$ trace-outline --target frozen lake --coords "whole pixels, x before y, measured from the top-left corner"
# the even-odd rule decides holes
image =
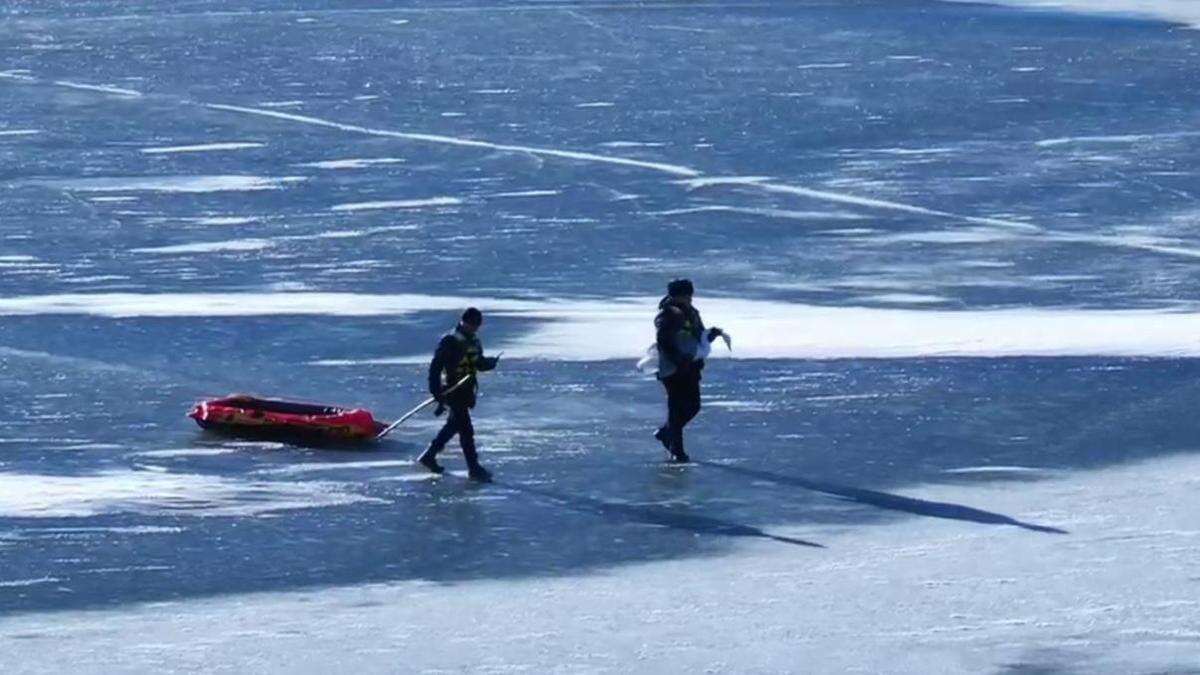
[[[1044,8],[922,1],[655,3],[349,3],[285,2],[0,2],[0,665],[7,672],[192,670],[586,672],[1198,672],[1200,653],[1196,427],[1200,369],[1200,121],[1196,84],[1200,13],[1184,2],[1094,4],[1095,16]],[[239,390],[365,407],[388,419],[422,399],[425,360],[466,304],[484,309],[484,344],[507,357],[485,380],[476,418],[482,457],[498,483],[468,485],[454,445],[444,456],[452,474],[435,480],[410,464],[440,422],[427,414],[372,448],[331,451],[205,435],[182,415],[196,400]],[[705,369],[705,408],[688,433],[695,466],[667,467],[651,434],[663,415],[660,386],[635,371],[665,281],[690,275],[706,320],[731,332],[735,347]]]

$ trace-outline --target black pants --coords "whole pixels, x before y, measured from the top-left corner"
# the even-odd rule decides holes
[[[697,370],[676,374],[661,380],[666,391],[668,415],[666,425],[662,428],[672,455],[684,452],[683,435],[683,427],[697,415],[701,408],[700,375]]]
[[[474,431],[471,419],[469,405],[453,403],[448,406],[448,416],[444,425],[430,444],[430,449],[433,456],[440,452],[457,433],[468,468],[477,466],[478,462],[474,438]]]

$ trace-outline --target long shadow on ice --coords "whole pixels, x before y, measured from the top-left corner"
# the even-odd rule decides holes
[[[973,522],[985,524],[1008,525],[1043,533],[1068,534],[1066,530],[1058,528],[1023,522],[1008,516],[958,504],[924,500],[888,493],[841,485],[702,460],[695,463],[711,468],[759,480],[763,480],[822,493],[883,509],[898,511],[924,516]]]
[[[653,506],[610,502],[577,495],[570,495],[527,485],[504,483],[504,487],[525,494],[550,500],[576,511],[598,514],[603,517],[661,526],[706,535],[761,538],[799,546],[825,548],[822,544],[799,539],[770,534],[758,528],[717,518],[690,513],[682,513]]]

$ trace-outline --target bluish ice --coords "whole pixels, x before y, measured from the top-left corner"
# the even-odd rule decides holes
[[[1195,410],[1200,403],[1200,158],[1200,13],[1184,3],[1061,3],[1050,9],[932,1],[536,3],[221,2],[0,2],[0,663],[6,672],[192,670],[433,670],[815,672],[1189,672],[1199,665]],[[207,435],[182,415],[196,400],[238,391],[363,407],[388,420],[422,400],[428,353],[468,303],[485,311],[484,345],[507,356],[483,380],[475,427],[495,485],[468,484],[454,445],[444,455],[452,474],[434,479],[411,464],[441,421],[425,414],[371,447],[331,450]],[[687,435],[696,466],[668,467],[650,434],[664,415],[660,386],[637,370],[661,289],[676,275],[694,278],[704,318],[734,335],[705,369],[705,408]]]

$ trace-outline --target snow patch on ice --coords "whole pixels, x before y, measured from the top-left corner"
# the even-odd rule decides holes
[[[1072,11],[1081,13],[1117,15],[1130,17],[1151,18],[1186,24],[1194,28],[1200,28],[1200,6],[1193,0],[987,0],[993,4],[997,4],[1028,8],[1057,11]],[[949,0],[953,2],[975,2],[978,0]]]
[[[10,588],[31,586],[48,583],[52,583],[61,581],[59,577],[44,576],[44,577],[14,580],[0,581],[0,588]]]
[[[832,63],[817,63],[801,64],[794,67],[798,70],[813,70],[836,69],[842,69],[851,67],[853,64],[846,62],[834,62]]]
[[[139,149],[142,154],[158,154],[189,153],[219,151],[265,147],[263,143],[253,142],[224,142],[222,143],[215,143],[177,146],[150,147]]]
[[[491,298],[467,298],[459,296],[438,296],[414,294],[380,295],[345,293],[282,292],[276,293],[108,293],[0,297],[0,315],[84,315],[110,317],[195,317],[218,316],[318,315],[341,316],[401,316],[417,312],[452,310],[471,305],[485,306],[495,313],[525,312],[530,313],[552,312],[558,302]]]
[[[1007,473],[1018,474],[1022,473],[1039,474],[1047,473],[1048,470],[1034,467],[1014,466],[976,466],[974,467],[963,467],[943,470],[943,473],[954,474],[977,474],[1000,473]]]
[[[220,447],[216,448],[188,448],[142,451],[130,454],[131,457],[170,458],[212,456],[217,456],[236,453],[242,450],[238,448],[228,447]]]
[[[382,157],[380,158],[353,158],[334,160],[328,160],[298,164],[296,166],[331,170],[354,169],[359,169],[377,165],[382,165],[402,163],[407,160],[391,157]]]
[[[183,532],[185,528],[174,526],[161,526],[139,525],[137,526],[114,526],[110,527],[100,526],[69,527],[30,528],[18,530],[19,534],[49,535],[76,534],[92,535],[117,534],[171,534]]]
[[[1081,136],[1052,138],[1034,142],[1037,147],[1054,147],[1068,145],[1106,144],[1133,144],[1162,139],[1184,138],[1200,136],[1200,132],[1172,132],[1171,133],[1137,134],[1094,136]]]
[[[952,299],[942,296],[928,294],[906,293],[888,293],[868,296],[863,296],[859,298],[859,302],[864,302],[882,304],[936,304],[950,302]]]
[[[135,248],[129,251],[136,253],[169,254],[232,252],[258,251],[274,246],[274,242],[264,239],[240,239],[234,240],[185,244],[157,247]]]
[[[604,147],[619,148],[651,147],[654,148],[663,147],[667,144],[660,142],[649,142],[627,141],[611,141],[599,144]]]
[[[398,209],[421,208],[435,206],[449,206],[461,204],[463,200],[453,197],[444,196],[421,199],[363,202],[339,204],[331,207],[330,211],[339,212],[349,212],[367,210]]]
[[[824,307],[768,301],[715,298],[697,301],[709,323],[723,327],[734,336],[733,358],[859,358],[1045,356],[1200,356],[1200,314],[1145,310],[1081,310],[1065,308],[953,311],[851,307]],[[606,303],[574,303],[558,312],[532,313],[553,320],[540,323],[528,334],[499,346],[516,358],[586,361],[635,358],[654,339],[648,318],[653,314],[654,298]],[[587,338],[599,334],[607,336],[603,342]],[[726,358],[726,353],[716,352],[714,358]]]
[[[377,461],[335,462],[298,464],[276,468],[257,470],[255,474],[278,475],[291,475],[316,472],[355,469],[394,468],[403,467],[412,468],[414,464],[413,460],[379,460]]]
[[[840,358],[1048,356],[1200,356],[1200,313],[1159,310],[1091,310],[1060,308],[944,311],[858,307],[826,307],[765,300],[701,298],[697,301],[709,323],[722,326],[734,336],[734,358]],[[506,349],[511,357],[552,360],[589,361],[636,358],[653,339],[651,323],[658,297],[617,298],[610,300],[558,299],[532,300],[479,297],[298,292],[294,293],[111,293],[0,297],[0,315],[84,315],[114,317],[258,316],[263,315],[398,316],[425,311],[453,311],[472,304],[496,315],[530,320],[531,331],[495,348]],[[427,359],[427,355],[399,355],[403,359]],[[605,334],[603,342],[589,336]],[[341,366],[361,361],[337,361]]]
[[[989,243],[1001,241],[1010,241],[1021,238],[1010,231],[1005,231],[974,229],[953,230],[900,233],[863,237],[864,240],[876,243],[918,243],[941,244],[970,244]]]
[[[38,184],[69,191],[90,192],[152,192],[175,193],[204,193],[230,191],[256,191],[282,189],[285,185],[304,181],[308,178],[298,176],[268,177],[245,175],[208,175],[204,176],[162,176],[85,178],[38,182]]]
[[[943,147],[917,148],[890,147],[888,148],[875,148],[859,151],[862,152],[898,156],[919,156],[953,154],[962,152],[961,148]]]
[[[209,516],[249,516],[288,510],[329,507],[360,502],[376,502],[380,500],[349,492],[336,483],[311,482],[307,483],[239,480],[208,475],[122,470],[78,476],[8,473],[0,473],[0,516],[15,518],[44,518],[83,517],[115,513],[135,513],[144,515]]]
[[[554,196],[560,195],[562,191],[556,190],[527,190],[521,191],[494,193],[488,196],[492,198],[516,198],[531,197]]]
[[[23,82],[35,82],[38,80],[30,75],[31,71],[24,69],[13,69],[15,70],[0,71],[0,79],[5,79]]]
[[[724,409],[733,411],[750,412],[760,412],[772,410],[769,402],[737,400],[729,400],[713,399],[704,401],[705,407]]]
[[[141,92],[134,90],[104,85],[98,85],[79,83],[68,81],[55,81],[54,84],[63,87],[79,90],[111,94],[126,97],[130,97],[134,98],[144,96]]]
[[[257,222],[259,218],[240,216],[211,216],[207,217],[198,217],[189,221],[199,225],[230,226],[249,224]]]
[[[769,208],[744,207],[716,204],[709,204],[700,206],[672,209],[661,211],[647,212],[647,215],[671,216],[718,212],[733,213],[739,213],[774,218],[802,220],[863,220],[866,216],[847,211],[805,211]]]

